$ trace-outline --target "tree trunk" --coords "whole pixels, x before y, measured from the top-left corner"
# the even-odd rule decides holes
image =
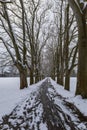
[[[60,73],[59,75],[59,61],[58,63],[59,60],[57,56],[57,82],[58,84],[60,79],[59,77]]]
[[[30,73],[30,84],[31,86],[34,82],[33,70],[31,68]]]
[[[78,72],[77,87],[76,94],[80,94],[85,98],[87,98],[87,37],[83,37],[81,36],[79,44],[79,55],[78,68]]]
[[[23,72],[23,69],[20,73],[20,89],[23,89],[28,87],[27,78],[27,74],[25,69]]]
[[[30,74],[30,84],[31,86],[34,82],[34,46],[31,46],[31,61]]]
[[[36,84],[39,80],[39,74],[38,69],[36,69],[35,74],[35,82]]]
[[[77,83],[77,87],[76,94],[81,94],[83,98],[87,98],[87,25],[85,20],[85,16],[83,14],[82,19],[82,26],[79,27],[79,44],[78,49],[79,47],[79,52],[78,67],[78,74]]]
[[[57,72],[57,83],[63,86],[63,79],[64,77],[63,73]]]
[[[58,59],[57,64],[58,62],[58,67],[59,67],[57,71],[59,74],[57,74],[57,80],[59,84],[62,85],[63,85],[64,69],[64,65],[63,52],[63,40],[62,42],[63,38],[62,32],[63,26],[62,27],[63,16],[62,12],[63,6],[63,0],[61,2],[61,3],[60,7],[61,5],[60,10],[61,13],[60,18],[60,27],[59,32],[58,45]],[[60,81],[58,81],[58,80],[59,80]]]
[[[68,59],[69,55],[69,28],[70,30],[69,25],[69,4],[67,4],[65,12],[65,28],[64,41],[64,46],[63,50],[64,48],[63,53],[64,57],[65,69],[65,85],[64,86],[66,90],[69,90],[69,81],[70,83],[69,79],[70,81],[69,77],[70,79],[69,69],[68,71],[69,65],[69,57]]]
[[[70,90],[70,71],[68,70],[66,71],[65,80],[65,88],[66,90]]]
[[[79,35],[78,40],[79,38],[78,45],[78,52],[79,50],[78,55],[79,55],[78,62],[78,72],[77,83],[77,87],[76,94],[81,94],[83,98],[87,98],[87,26],[86,22],[87,18],[87,5],[83,10],[83,7],[81,7],[79,1],[77,1],[80,7],[78,8],[77,4],[74,0],[70,0],[68,1],[72,8],[76,16],[78,27],[78,33],[79,33],[78,37]]]
[[[56,66],[57,70],[57,83],[62,85],[61,75],[60,68],[60,56],[59,51],[57,46],[57,62],[56,60],[57,68]]]
[[[63,84],[63,80],[64,76],[63,73],[61,73],[60,78],[59,84],[63,86],[64,82]]]

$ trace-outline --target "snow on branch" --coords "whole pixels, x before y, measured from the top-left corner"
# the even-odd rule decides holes
[[[83,0],[79,0],[79,2],[78,4],[78,1],[76,0],[75,1],[75,2],[79,8],[81,13],[82,11],[80,10],[85,10],[87,6],[87,1]],[[80,9],[80,6],[79,3],[81,4],[82,4],[82,9]]]
[[[0,3],[12,3],[14,1],[12,0],[0,0]]]
[[[87,2],[83,0],[80,0],[80,4],[83,4],[83,11],[87,6]]]
[[[74,0],[80,12],[83,13],[77,0]],[[80,1],[81,1],[82,0],[80,0]]]

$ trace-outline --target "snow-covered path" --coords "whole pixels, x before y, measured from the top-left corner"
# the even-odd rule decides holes
[[[56,90],[54,86],[52,84],[50,79],[48,78],[38,87],[37,91],[34,91],[29,94],[24,101],[23,101],[18,105],[17,105],[11,113],[10,115],[4,116],[2,121],[0,121],[0,129],[3,130],[87,130],[87,118],[82,115],[76,107],[72,104],[66,101],[66,99],[61,96]]]

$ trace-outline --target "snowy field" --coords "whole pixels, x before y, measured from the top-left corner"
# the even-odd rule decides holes
[[[36,86],[37,86],[41,83],[39,83],[37,85],[33,85],[30,87],[23,89],[25,90],[21,90],[19,89],[19,85],[20,81],[19,78],[0,78],[0,119],[3,115],[8,114],[14,109],[15,106],[16,108],[16,105],[27,97],[27,95],[36,89]]]
[[[9,114],[17,104],[26,98],[28,94],[29,95],[32,91],[37,91],[37,86],[39,86],[42,82],[42,81],[38,83],[35,85],[30,86],[27,88],[23,90],[20,90],[19,87],[19,78],[0,78],[0,119],[3,115],[8,114]],[[76,83],[76,78],[71,78],[71,80],[70,84],[71,88],[70,87],[71,92],[65,91],[61,86],[56,84],[53,80],[51,80],[53,85],[54,85],[59,94],[60,94],[64,97],[70,102],[74,103],[80,110],[83,114],[87,116],[87,112],[85,108],[87,108],[87,102],[86,98],[84,101],[81,97],[82,96],[76,96],[76,97],[74,96]]]

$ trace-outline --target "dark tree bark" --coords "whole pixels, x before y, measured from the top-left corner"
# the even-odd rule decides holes
[[[77,87],[76,94],[80,94],[84,97],[82,98],[87,98],[87,25],[85,20],[85,16],[83,16],[85,15],[81,16],[82,19],[81,23],[82,21],[82,26],[79,27],[79,52],[78,67],[78,72]]]
[[[27,83],[27,73],[25,69],[21,71],[20,74],[20,89],[22,89],[27,88],[28,84]]]
[[[69,69],[68,71],[69,63],[69,57],[68,59],[69,55],[69,27],[68,29],[69,25],[69,5],[67,5],[65,15],[65,31],[66,29],[65,36],[65,42],[64,46],[65,54],[65,65],[66,69],[65,74],[65,89],[69,90],[69,81],[70,83],[69,79],[70,80],[69,76],[70,78]]]
[[[60,23],[60,30],[59,34],[60,40],[59,38],[60,46],[59,52],[60,56],[60,73],[59,80],[60,78],[59,84],[62,85],[63,85],[64,71],[64,65],[63,52],[63,45],[62,38],[63,40],[62,29],[62,24],[63,16],[62,12],[63,6],[63,0],[61,2],[60,12],[61,10]]]
[[[25,29],[25,10],[23,0],[20,0],[20,2],[22,10],[22,23],[23,37],[23,65],[25,68],[22,67],[20,73],[20,89],[22,89],[28,86],[27,81],[27,71],[26,64],[27,66],[26,60],[27,62],[26,55],[27,51],[26,44],[26,36],[25,32],[26,34]]]
[[[35,82],[36,84],[39,80],[39,73],[37,68],[36,67],[35,74]]]
[[[63,7],[63,0],[61,1],[60,10],[60,26],[59,24],[60,28],[57,29],[59,29],[58,32],[59,30],[58,41],[57,55],[57,83],[60,83],[58,84],[63,85],[64,71],[64,64],[63,51],[63,33],[62,35],[63,31],[62,25],[63,17],[62,11]]]
[[[30,84],[31,86],[34,82],[34,70],[31,66],[30,71]]]
[[[66,90],[70,90],[70,71],[68,70],[66,71],[65,80],[65,88]]]
[[[79,56],[78,63],[78,72],[77,83],[77,87],[76,94],[81,94],[83,98],[87,98],[87,26],[86,21],[87,9],[87,5],[86,8],[83,9],[79,2],[78,3],[79,6],[78,7],[74,0],[69,0],[69,4],[70,4],[75,14],[77,20],[78,28],[78,34],[79,32],[78,36],[78,40],[79,38],[78,43],[78,52]]]

